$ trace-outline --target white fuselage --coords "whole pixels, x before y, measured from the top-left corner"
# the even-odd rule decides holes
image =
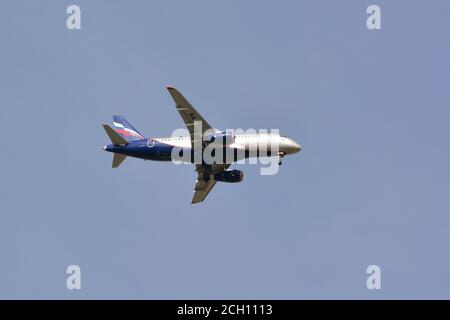
[[[226,146],[229,148],[248,151],[259,150],[263,149],[266,150],[271,150],[275,149],[282,155],[292,154],[301,151],[301,146],[296,142],[294,140],[282,135],[270,133],[257,133],[255,134],[235,134],[232,143]],[[176,137],[151,138],[155,141],[185,149],[191,148],[191,141],[189,136],[180,136]]]

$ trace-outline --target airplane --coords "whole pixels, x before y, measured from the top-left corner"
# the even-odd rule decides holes
[[[174,153],[177,159],[184,154],[187,162],[196,164],[197,177],[191,204],[203,202],[218,181],[233,183],[243,181],[243,172],[239,170],[229,170],[230,165],[234,162],[245,158],[265,156],[278,156],[278,165],[281,165],[283,157],[300,151],[301,147],[298,143],[284,135],[272,133],[238,134],[229,133],[215,129],[206,121],[180,92],[169,85],[167,89],[175,103],[176,108],[189,132],[189,136],[173,137],[152,137],[147,138],[131,125],[124,117],[117,115],[113,116],[114,129],[106,124],[102,125],[113,144],[103,146],[103,150],[114,153],[112,168],[117,168],[128,156],[145,160],[166,161],[171,161],[175,159]],[[196,156],[200,153],[202,155],[211,144],[217,145],[225,151],[231,151],[231,157],[220,161],[206,162],[201,155],[199,162]],[[260,149],[261,145],[265,146],[265,154]],[[215,150],[210,153],[214,155]]]

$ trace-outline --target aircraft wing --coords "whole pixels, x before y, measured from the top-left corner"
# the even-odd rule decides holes
[[[215,185],[216,181],[214,180],[213,175],[222,171],[226,170],[231,164],[215,164],[213,165],[197,165],[196,170],[198,174],[194,190],[194,194],[192,200],[192,204],[204,201],[204,200]],[[205,180],[204,177],[205,173],[209,175],[209,180]]]
[[[206,197],[212,189],[215,186],[216,182],[215,180],[211,179],[208,181],[203,180],[200,175],[198,175],[195,186],[194,191],[194,193],[191,204],[202,202]]]
[[[194,146],[194,141],[199,140],[202,142],[203,138],[203,133],[208,130],[214,131],[213,129],[209,124],[195,109],[183,95],[176,89],[172,87],[166,87],[175,102],[176,108],[183,120],[190,134],[192,149]],[[196,122],[201,123],[202,129],[201,135],[194,136],[194,123]]]
[[[190,134],[192,148],[194,151],[194,144],[197,140],[201,143],[197,146],[203,146],[207,143],[203,143],[203,136],[206,131],[214,132],[215,130],[211,126],[197,111],[181,93],[176,89],[172,87],[166,87],[175,102],[176,108],[184,122]],[[204,200],[215,185],[214,174],[216,174],[227,169],[231,164],[216,164],[212,165],[200,164],[196,164],[197,178],[194,189],[194,194],[192,199],[192,203],[196,203],[204,201]],[[194,127],[198,125],[198,123],[201,123],[202,128],[201,132],[195,132]]]

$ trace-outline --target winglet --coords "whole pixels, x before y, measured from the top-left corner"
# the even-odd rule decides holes
[[[119,145],[119,146],[128,144],[128,141],[127,141],[123,138],[113,129],[108,125],[107,124],[103,124],[103,126],[110,139],[114,145]]]

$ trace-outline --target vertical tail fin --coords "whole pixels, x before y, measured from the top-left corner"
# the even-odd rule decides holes
[[[120,134],[122,137],[128,141],[139,140],[146,138],[137,130],[123,117],[119,115],[115,115],[114,117],[113,115],[113,123],[116,128],[116,132]]]

